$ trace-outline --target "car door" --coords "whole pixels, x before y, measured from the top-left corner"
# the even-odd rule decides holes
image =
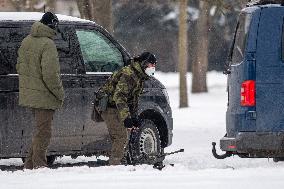
[[[0,38],[1,42],[0,47],[1,54],[0,59],[1,63],[0,80],[0,146],[0,157],[21,157],[28,153],[31,142],[34,125],[34,119],[31,109],[22,107],[18,105],[18,75],[15,68],[17,60],[17,51],[24,37],[28,35],[32,22],[18,24],[13,23],[8,26],[0,28],[2,34]],[[81,57],[78,53],[79,45],[74,43],[75,31],[75,27],[69,24],[59,26],[62,32],[56,36],[55,41],[59,55],[62,82],[65,90],[65,100],[62,108],[55,112],[54,118],[51,143],[49,147],[49,152],[55,152],[61,154],[68,154],[80,151],[83,125],[82,108],[83,100],[82,80],[81,73],[84,68],[81,62]]]
[[[257,120],[256,118],[258,132],[277,132],[284,131],[284,100],[283,102],[284,86],[283,82],[284,80],[284,19],[284,14],[283,7],[271,7],[269,8],[263,8],[261,14],[260,22],[258,31],[257,48],[256,77],[256,108]]]
[[[255,106],[251,105],[250,106],[241,104],[241,99],[244,99],[244,96],[241,96],[241,91],[244,90],[244,86],[248,81],[251,82],[255,80],[255,61],[256,43],[257,39],[255,33],[257,33],[258,26],[259,22],[260,10],[258,10],[251,12],[254,9],[247,9],[240,14],[234,38],[233,45],[231,49],[229,60],[230,62],[230,71],[228,74],[228,88],[227,86],[228,93],[228,108],[226,114],[226,118],[227,136],[231,137],[235,136],[238,132],[252,132],[256,131],[256,122],[254,116],[255,110]]]
[[[84,127],[82,135],[83,137],[83,143],[82,150],[90,152],[95,151],[104,151],[110,149],[110,141],[108,131],[104,122],[98,123],[91,120],[91,115],[93,107],[92,102],[94,98],[94,93],[99,87],[103,85],[113,72],[119,69],[124,66],[124,56],[118,44],[113,41],[110,37],[105,35],[102,31],[95,27],[90,27],[88,28],[76,28],[76,34],[80,45],[81,53],[83,58],[83,62],[85,66],[85,72],[83,78],[84,99],[83,100],[84,123]]]
[[[82,86],[80,72],[83,69],[80,63],[80,58],[77,54],[77,46],[73,43],[75,30],[73,25],[60,25],[61,33],[57,34],[54,40],[56,45],[59,57],[60,69],[61,76],[62,82],[64,89],[65,97],[63,105],[60,109],[56,110],[54,116],[52,126],[52,136],[50,146],[49,144],[48,154],[53,153],[61,155],[66,154],[70,154],[75,153],[81,149],[81,137],[83,125],[82,117],[80,113],[82,112]],[[23,142],[22,153],[27,154],[31,143],[33,127],[34,127],[34,119],[32,118],[32,122],[29,122],[25,127],[23,137]]]
[[[30,110],[26,109],[22,107],[18,106],[18,77],[15,66],[17,62],[17,51],[23,38],[27,35],[30,29],[29,24],[21,23],[22,24],[12,23],[1,23],[4,25],[0,27],[1,38],[0,39],[0,105],[0,141],[1,157],[15,157],[19,156],[22,152],[23,142],[23,136],[28,125],[33,123],[31,115]]]
[[[84,123],[83,110],[83,94],[84,90],[82,88],[82,74],[83,66],[81,63],[81,58],[78,54],[78,44],[75,43],[75,27],[71,24],[65,24],[60,26],[61,33],[58,33],[55,39],[55,43],[58,51],[59,56],[60,68],[62,82],[64,89],[65,97],[63,105],[59,110],[57,110],[54,116],[52,136],[51,143],[49,147],[49,152],[52,153],[52,152],[62,154],[71,154],[81,150],[82,140],[82,132]]]

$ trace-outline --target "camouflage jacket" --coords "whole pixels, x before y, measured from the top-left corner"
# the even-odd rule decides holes
[[[108,94],[108,102],[109,106],[112,106],[117,108],[120,116],[120,120],[123,121],[129,116],[133,116],[137,113],[138,101],[140,95],[143,90],[143,84],[145,80],[149,77],[143,72],[139,63],[131,61],[133,62],[130,65],[125,67],[118,71],[113,73],[113,74],[107,81],[99,90],[98,94]]]

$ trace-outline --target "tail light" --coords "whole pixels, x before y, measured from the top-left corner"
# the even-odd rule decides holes
[[[246,80],[248,81],[244,81],[241,86],[241,106],[255,106],[255,90],[256,92],[255,87],[255,81],[253,80]]]

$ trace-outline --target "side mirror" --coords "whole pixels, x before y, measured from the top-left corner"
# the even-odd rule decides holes
[[[226,61],[226,62],[224,66],[224,69],[223,74],[227,75],[230,74],[231,74],[231,65],[230,67],[231,63],[231,60],[230,60]]]

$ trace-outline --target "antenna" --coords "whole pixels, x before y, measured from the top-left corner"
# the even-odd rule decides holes
[[[46,6],[45,3],[43,9],[44,13],[46,13]]]

